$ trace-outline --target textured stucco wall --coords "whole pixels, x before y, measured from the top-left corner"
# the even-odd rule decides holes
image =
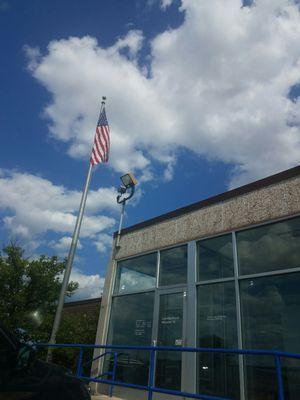
[[[194,211],[184,215],[121,236],[120,245],[120,249],[116,255],[117,259],[122,258],[188,241],[229,231],[275,219],[300,213],[300,177],[296,177],[277,184],[260,189],[226,201]]]

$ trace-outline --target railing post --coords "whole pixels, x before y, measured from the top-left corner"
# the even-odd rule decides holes
[[[113,364],[112,381],[114,382],[116,378],[117,359],[118,354],[119,353],[115,352],[113,354],[114,361]],[[109,393],[109,397],[112,397],[113,393],[114,385],[110,385]]]
[[[82,363],[83,355],[83,349],[84,348],[80,347],[79,358],[78,356],[77,367],[76,376],[79,377],[81,376]]]
[[[155,358],[155,349],[151,349],[150,356],[149,374],[148,389],[148,400],[152,400],[152,396],[153,394],[152,389],[154,386],[154,376]]]
[[[284,392],[282,376],[282,372],[281,361],[280,356],[276,355],[275,358],[276,371],[277,379],[278,396],[278,400],[284,400]]]

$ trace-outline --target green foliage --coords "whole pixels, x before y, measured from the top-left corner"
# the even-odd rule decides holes
[[[74,343],[95,344],[95,339],[98,317],[99,313],[75,314],[69,314],[64,312],[61,323],[61,326],[57,338],[57,343]],[[66,366],[74,372],[76,372],[77,361],[79,352],[78,349],[66,349],[57,349],[53,351],[53,362]],[[88,374],[91,366],[92,365],[87,362],[93,358],[93,350],[85,349],[83,356],[83,365],[84,363],[83,372]]]
[[[26,259],[23,250],[12,243],[0,252],[0,321],[8,328],[13,331],[18,328],[24,329],[32,340],[48,342],[51,330],[61,286],[60,278],[65,268],[66,260],[61,261],[56,257],[48,257],[43,255],[34,260]],[[71,313],[64,310],[59,330],[57,336],[57,343],[77,343],[94,344],[98,317],[98,313]],[[53,349],[53,362],[65,366],[75,373],[78,356],[78,349]],[[84,373],[89,373],[90,364],[86,362],[92,358],[92,350],[85,350],[83,360],[86,364],[83,368]],[[72,296],[78,287],[78,282],[69,282],[67,296]],[[40,349],[39,358],[45,358],[46,349]]]
[[[61,261],[56,257],[48,257],[43,255],[36,259],[32,260],[24,258],[24,251],[18,246],[11,244],[4,248],[0,255],[0,319],[2,323],[10,329],[22,328],[26,330],[31,337],[36,340],[48,341],[51,331],[52,323],[61,286],[60,277],[65,268],[65,260]],[[67,295],[72,296],[79,284],[75,282],[69,282]]]

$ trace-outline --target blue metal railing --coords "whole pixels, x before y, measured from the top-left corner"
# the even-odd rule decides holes
[[[153,393],[162,393],[194,399],[213,400],[232,400],[228,398],[213,396],[205,394],[198,394],[183,392],[174,390],[155,387],[155,364],[156,352],[167,351],[198,353],[217,353],[222,354],[270,356],[274,358],[274,365],[276,373],[277,385],[277,396],[278,400],[285,400],[281,359],[284,358],[296,359],[300,360],[300,354],[271,350],[251,350],[212,348],[175,347],[167,346],[142,346],[96,345],[74,344],[58,344],[36,343],[36,347],[76,348],[80,350],[77,362],[76,377],[92,382],[102,383],[110,385],[109,395],[112,397],[114,386],[119,386],[144,390],[148,392],[148,400],[152,400]],[[115,350],[141,350],[150,352],[150,358],[148,376],[148,385],[140,385],[116,380],[117,363],[118,359],[118,352]],[[82,375],[82,369],[84,365],[90,364],[94,361],[108,354],[113,354],[113,370],[100,375],[94,378]],[[83,353],[85,349],[101,349],[108,350],[84,364],[82,363],[83,359]],[[106,375],[112,378],[108,379],[101,378]]]
[[[82,368],[86,365],[92,364],[92,363],[98,359],[102,358],[109,354],[113,355],[113,369],[112,371],[108,371],[97,376],[98,379],[102,377],[103,376],[111,376],[113,382],[114,380],[115,382],[116,375],[117,361],[118,353],[116,352],[111,351],[107,351],[81,365],[82,356],[80,360],[80,357],[82,349],[80,349],[80,353],[77,365],[77,372],[76,376],[82,377]],[[109,396],[112,397],[113,391],[113,385],[110,385],[109,392]]]

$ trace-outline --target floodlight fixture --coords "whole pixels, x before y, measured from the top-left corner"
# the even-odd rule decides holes
[[[137,181],[133,174],[132,173],[128,173],[120,177],[122,184],[118,189],[117,202],[117,203],[122,205],[122,207],[119,225],[118,234],[116,244],[116,249],[118,249],[123,221],[125,209],[126,201],[130,199],[134,194],[135,190],[135,186],[137,185]],[[126,197],[127,190],[129,190],[129,193]]]
[[[137,181],[133,174],[132,173],[128,173],[120,177],[122,182],[125,187],[125,188],[129,188],[137,185]]]

